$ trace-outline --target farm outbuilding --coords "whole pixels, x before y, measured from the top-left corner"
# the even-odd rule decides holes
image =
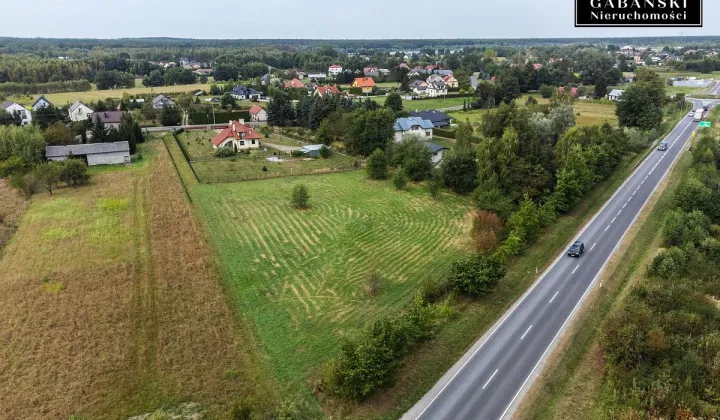
[[[313,145],[306,145],[301,147],[301,151],[308,156],[316,157],[320,155],[320,150],[324,145],[320,144],[317,144]]]
[[[46,158],[51,161],[66,161],[69,157],[82,159],[90,166],[112,164],[127,164],[131,163],[129,144],[126,140],[122,142],[84,144],[60,146],[46,146]]]

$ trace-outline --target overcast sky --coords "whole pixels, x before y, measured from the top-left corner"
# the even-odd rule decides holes
[[[219,39],[277,38],[345,39],[392,38],[525,38],[659,36],[696,35],[720,35],[720,0],[704,0],[704,28],[577,28],[573,26],[574,0],[476,0],[451,2],[434,0],[345,2],[336,0],[209,0],[127,0],[119,2],[88,0],[69,2],[50,0],[10,1],[2,1],[0,36],[74,38],[167,37]]]

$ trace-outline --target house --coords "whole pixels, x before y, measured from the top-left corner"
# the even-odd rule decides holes
[[[409,77],[417,77],[423,75],[421,74],[425,74],[425,72],[417,69],[412,69],[414,70],[410,70],[407,75]]]
[[[574,87],[570,89],[570,92],[573,97],[576,97],[578,94],[578,88],[576,87]],[[558,90],[559,93],[564,93],[565,91],[565,87],[559,87]]]
[[[369,77],[375,77],[379,76],[379,69],[376,67],[364,67],[363,72],[364,76]]]
[[[394,127],[395,132],[394,139],[397,143],[401,141],[408,135],[415,135],[425,140],[429,140],[432,139],[432,135],[433,123],[420,117],[409,117],[405,118],[399,118],[395,120]]]
[[[209,98],[205,99],[206,102],[215,103],[219,103],[220,101],[220,99],[216,97],[212,97],[214,98]]]
[[[430,97],[434,97],[446,95],[448,93],[446,84],[442,80],[434,82],[428,83],[426,91],[426,95]]]
[[[448,150],[449,148],[442,146],[429,142],[425,144],[431,153],[431,162],[433,166],[437,165],[441,162],[443,158],[444,150]]]
[[[338,74],[342,73],[343,69],[343,67],[339,65],[335,64],[332,65],[328,67],[328,74],[333,77],[338,75]]]
[[[319,96],[325,96],[336,95],[340,94],[340,92],[336,86],[317,86],[315,90],[314,91],[314,95]]]
[[[390,70],[389,69],[381,68],[380,67],[379,72],[380,74],[386,76],[390,74]]]
[[[0,109],[2,109],[14,116],[18,114],[21,120],[21,125],[28,125],[32,123],[32,113],[23,106],[12,101],[5,101],[0,104]]]
[[[537,71],[541,70],[543,67],[543,65],[539,63],[534,63],[533,65],[533,69]]]
[[[453,71],[452,70],[438,69],[437,69],[433,72],[436,74],[443,76],[453,75]]]
[[[249,112],[251,119],[251,121],[256,122],[266,122],[267,120],[267,111],[263,108],[257,105],[253,105],[250,109]]]
[[[91,121],[95,122],[99,120],[104,123],[106,127],[113,127],[118,128],[120,125],[121,119],[126,112],[120,111],[102,111],[100,112],[95,112],[91,114]]]
[[[607,95],[607,98],[610,100],[616,101],[621,97],[624,92],[624,90],[614,89]]]
[[[459,84],[458,80],[453,76],[451,75],[447,75],[443,77],[442,81],[446,84],[447,88],[454,88],[452,89],[458,88]]]
[[[242,85],[237,85],[239,86],[234,87],[230,93],[233,98],[241,100],[261,99],[263,97],[263,93],[252,88],[249,88]]]
[[[425,68],[425,69],[428,73],[432,73],[437,67],[436,65],[432,64],[428,64]]]
[[[324,145],[322,144],[316,144],[312,145],[306,145],[301,147],[300,151],[304,153],[304,154],[308,156],[317,157],[320,155],[320,151]]]
[[[399,68],[402,68],[409,69],[409,67],[407,63],[403,62],[399,64]]]
[[[52,106],[52,103],[46,99],[44,95],[42,95],[33,103],[32,108],[33,111],[37,111],[38,109],[45,108]]]
[[[443,76],[436,74],[432,74],[426,78],[426,82],[429,84],[430,83],[439,81],[443,81]]]
[[[299,79],[295,78],[294,78],[288,82],[285,82],[284,87],[287,88],[304,88],[305,86]]]
[[[125,141],[120,142],[83,144],[59,146],[47,146],[45,155],[48,160],[53,161],[64,161],[70,158],[78,158],[84,160],[89,166],[115,164],[130,164],[131,162],[129,142]]]
[[[451,117],[440,111],[434,110],[429,110],[419,111],[410,111],[408,115],[415,117],[419,117],[425,120],[428,120],[432,122],[434,127],[439,128],[446,127],[450,125],[451,121]]]
[[[324,73],[310,73],[309,75],[308,73],[308,78],[312,80],[323,80],[327,78],[327,75]]]
[[[355,78],[350,86],[353,88],[361,88],[362,93],[370,93],[375,89],[376,85],[373,79],[369,77],[363,77],[361,78]]]
[[[478,75],[471,75],[470,78],[470,84],[473,89],[476,89],[478,85]]]
[[[233,148],[237,150],[255,149],[259,149],[263,135],[248,125],[245,125],[243,120],[238,121],[230,121],[228,127],[223,130],[216,136],[212,140],[212,144],[214,149],[221,147]]]
[[[175,107],[176,103],[169,97],[165,95],[157,95],[152,101],[152,107],[155,109],[161,109],[165,107]]]
[[[69,107],[68,111],[70,119],[74,122],[81,121],[85,121],[94,111],[84,104],[78,101],[77,100],[74,104]]]
[[[208,76],[212,74],[214,70],[210,69],[196,69],[198,70],[194,70],[192,73],[199,76],[204,76],[202,75]]]

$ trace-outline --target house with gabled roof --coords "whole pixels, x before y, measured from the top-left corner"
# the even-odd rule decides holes
[[[214,149],[224,147],[233,148],[234,150],[259,149],[263,135],[253,128],[245,124],[243,120],[237,121],[230,121],[227,128],[223,129],[219,134],[212,139],[212,144]]]
[[[233,98],[241,100],[245,100],[260,99],[263,97],[263,93],[252,88],[249,88],[242,85],[238,85],[234,87],[230,93]]]
[[[363,77],[359,78],[355,78],[350,86],[353,88],[360,88],[363,93],[371,93],[376,86],[375,81],[370,77]]]
[[[263,108],[258,105],[254,104],[249,110],[250,117],[252,122],[266,122],[267,120],[267,111]]]
[[[305,85],[299,79],[295,78],[294,78],[288,82],[285,82],[284,85],[285,88],[296,88],[300,89],[301,88],[305,88]]]
[[[414,111],[410,111],[408,115],[415,117],[419,117],[425,120],[428,120],[432,122],[434,127],[439,128],[446,127],[450,125],[452,118],[446,114],[440,111],[436,110],[427,110],[421,111],[418,110]]]
[[[397,142],[402,141],[406,136],[413,135],[417,136],[424,140],[431,140],[433,135],[432,130],[434,126],[431,121],[418,117],[409,117],[405,118],[399,118],[395,120],[394,127],[395,132],[394,139]]]
[[[50,101],[46,99],[44,95],[41,95],[32,105],[31,107],[33,111],[37,111],[38,109],[45,108],[52,106],[52,104]]]
[[[446,84],[442,80],[428,83],[427,88],[425,92],[428,97],[434,97],[446,95],[448,93]]]
[[[334,77],[343,72],[343,68],[342,66],[337,64],[334,64],[330,66],[329,65],[328,72],[329,75]]]
[[[86,105],[79,101],[74,102],[68,109],[69,118],[74,122],[80,121],[84,121],[88,119],[94,111]]]
[[[339,89],[335,86],[316,86],[315,90],[314,91],[314,95],[318,96],[322,96],[339,95],[340,93]]]
[[[13,116],[18,115],[21,120],[21,125],[28,125],[32,123],[32,113],[23,106],[19,104],[12,101],[5,101],[0,103],[0,109],[4,110],[8,113]]]
[[[161,109],[165,107],[175,107],[176,105],[175,101],[173,101],[170,97],[161,94],[152,99],[152,107],[155,109]]]
[[[458,88],[459,84],[458,80],[452,75],[445,75],[442,80],[446,84],[448,88]]]

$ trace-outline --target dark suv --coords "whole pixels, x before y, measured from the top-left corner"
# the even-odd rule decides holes
[[[664,141],[658,145],[657,150],[662,151],[666,151],[668,147],[668,143]]]
[[[584,252],[584,245],[585,244],[580,241],[575,241],[571,246],[568,251],[568,256],[574,257],[578,257],[579,258]]]

